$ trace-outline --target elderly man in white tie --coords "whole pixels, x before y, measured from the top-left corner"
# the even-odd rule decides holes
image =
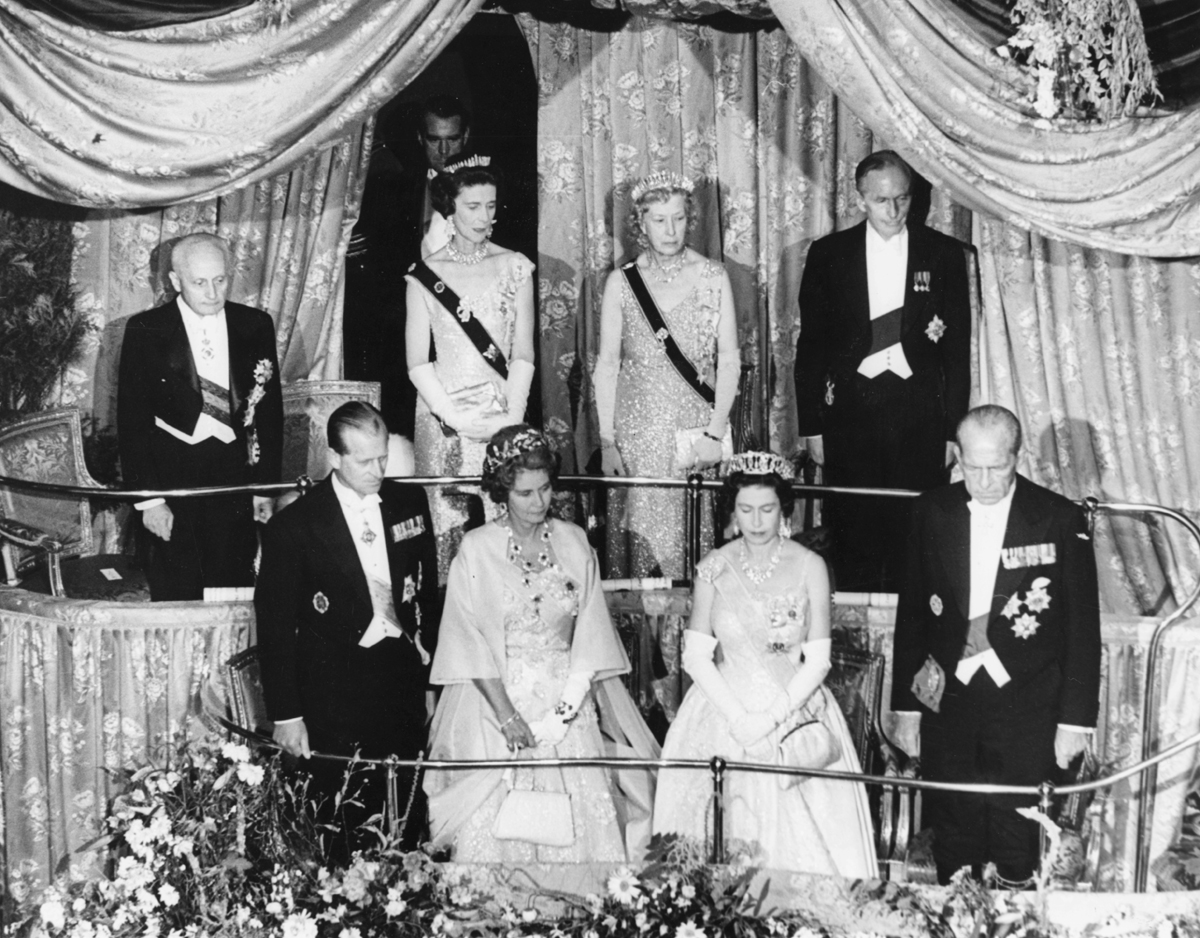
[[[330,415],[327,433],[333,472],[310,492],[277,513],[266,529],[255,601],[264,694],[276,741],[292,756],[308,760],[312,753],[414,758],[426,745],[426,692],[429,661],[436,639],[437,555],[426,495],[421,487],[386,479],[389,433],[380,413],[365,402],[349,402]],[[346,836],[334,844],[334,857],[343,857],[364,844],[362,822],[385,805],[381,773],[372,773],[358,805],[343,803],[333,822]],[[418,779],[409,771],[400,776],[401,799],[416,798],[405,840],[411,847],[419,844],[424,816]],[[308,767],[319,790],[331,796],[341,788],[344,765],[313,759]]]
[[[965,481],[927,493],[916,501],[908,547],[908,570],[900,595],[894,643],[892,706],[897,715],[896,740],[907,753],[921,756],[924,777],[939,781],[1031,785],[1054,779],[1055,767],[1066,769],[1087,746],[1098,716],[1101,647],[1096,566],[1087,520],[1080,506],[1016,474],[1022,432],[1016,417],[1002,406],[984,405],[969,411],[958,426],[956,450]],[[1036,796],[930,793],[926,795],[939,880],[945,882],[964,865],[980,876],[984,865],[993,862],[1000,877],[1013,883],[1027,880],[1039,865],[1039,825],[1016,810],[1036,804]]]

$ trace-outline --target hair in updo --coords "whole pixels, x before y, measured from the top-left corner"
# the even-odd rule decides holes
[[[694,193],[677,186],[662,186],[647,190],[640,198],[631,202],[627,222],[627,226],[641,251],[646,251],[649,246],[648,236],[643,229],[643,218],[651,205],[665,203],[674,195],[683,195],[685,199],[685,215],[686,233],[692,231],[698,215]]]
[[[793,480],[786,480],[777,473],[757,474],[742,472],[732,472],[724,480],[721,496],[722,509],[726,518],[731,517],[736,509],[736,497],[743,488],[760,486],[774,489],[780,501],[782,518],[790,518],[795,504],[795,495],[792,488]]]
[[[491,166],[471,166],[456,170],[436,173],[430,184],[430,197],[433,208],[448,219],[455,213],[455,203],[458,196],[464,189],[478,185],[493,185],[497,191],[497,201],[499,201],[501,182],[501,176],[498,170]]]
[[[482,484],[490,499],[497,504],[506,504],[520,471],[547,471],[553,487],[558,479],[560,459],[545,434],[527,424],[522,423],[501,428],[492,438],[487,447],[483,465]]]

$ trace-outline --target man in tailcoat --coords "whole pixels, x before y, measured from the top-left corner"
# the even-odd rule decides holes
[[[861,161],[856,172],[858,206],[867,216],[863,223],[816,240],[809,249],[799,294],[800,324],[795,366],[798,430],[815,462],[824,465],[824,482],[838,486],[928,489],[946,482],[955,426],[967,409],[970,389],[969,355],[971,323],[966,256],[971,247],[924,226],[907,224],[913,175],[904,160],[891,151],[879,151]],[[834,496],[825,500],[837,589],[857,591],[896,591],[903,572],[902,546],[906,537],[909,502],[899,498]]]
[[[969,412],[958,427],[957,457],[965,480],[922,495],[916,502],[908,548],[908,569],[899,600],[894,643],[892,706],[897,715],[897,741],[909,755],[921,754],[923,776],[932,780],[1036,786],[1054,778],[1055,765],[1064,770],[1085,749],[1098,715],[1101,649],[1096,566],[1090,532],[1082,508],[1015,473],[1022,432],[1015,416],[1002,407],[987,404]],[[1039,864],[1038,824],[1015,810],[1036,804],[1036,796],[928,792],[927,797],[939,880],[944,883],[964,865],[980,876],[982,865],[993,861],[1001,878],[1026,881]]]
[[[266,312],[226,301],[231,282],[229,251],[224,241],[212,234],[193,234],[180,239],[172,248],[170,281],[179,294],[172,302],[129,318],[125,331],[119,366],[117,428],[124,484],[131,488],[166,489],[279,482],[282,456],[282,401],[273,321]],[[136,503],[148,536],[147,578],[154,601],[202,599],[204,587],[252,586],[254,582],[253,563],[257,548],[255,521],[270,518],[272,498],[246,495],[152,500]]]
[[[342,786],[345,764],[309,758],[313,752],[346,756],[415,758],[426,746],[426,694],[428,667],[436,639],[437,554],[425,490],[385,478],[389,433],[380,413],[368,404],[350,401],[330,416],[327,433],[333,472],[306,495],[280,511],[267,526],[256,593],[257,637],[268,716],[275,723],[274,738],[290,755],[307,760],[314,783],[322,794],[332,797]],[[342,856],[368,842],[360,826],[384,807],[383,771],[374,771],[363,777],[362,810],[346,805],[334,820],[347,837],[333,852]],[[400,771],[398,812],[410,812],[403,839],[410,848],[419,845],[424,823],[424,802],[416,772]]]

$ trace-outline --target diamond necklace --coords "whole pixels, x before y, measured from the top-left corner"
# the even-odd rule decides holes
[[[739,549],[739,560],[742,571],[751,582],[757,585],[762,585],[770,578],[781,559],[783,539],[777,538],[776,545],[769,558],[766,567],[762,569],[751,567],[749,553],[744,538],[740,540]]]
[[[474,253],[463,253],[456,248],[457,234],[454,234],[446,244],[447,255],[451,261],[465,265],[474,265],[483,261],[487,256],[488,239],[485,238]]]
[[[531,583],[530,576],[540,570],[550,566],[549,546],[551,538],[549,526],[545,522],[541,522],[543,529],[540,537],[543,547],[539,552],[536,561],[538,566],[524,557],[511,524],[507,525],[512,559],[518,563],[522,570],[523,582],[528,587]]]
[[[667,261],[663,261],[661,255],[651,249],[650,258],[653,262],[648,264],[648,270],[656,281],[665,285],[675,281],[684,268],[686,259],[686,248]]]

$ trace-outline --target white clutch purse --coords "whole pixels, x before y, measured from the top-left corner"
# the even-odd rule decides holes
[[[575,841],[571,797],[568,793],[516,789],[510,787],[493,822],[493,836],[498,840],[515,840],[543,846],[562,847],[571,846]],[[505,773],[511,787],[511,769]]]
[[[448,394],[456,408],[469,412],[473,411],[482,416],[492,416],[507,412],[507,402],[503,394],[492,382],[485,381],[480,383],[461,388]]]
[[[707,427],[692,428],[676,430],[675,435],[675,450],[672,460],[672,473],[677,475],[685,472],[695,466],[695,457],[693,449],[693,444],[703,437]],[[731,429],[727,426],[721,441],[722,452],[721,457],[721,464],[727,463],[733,457],[733,445]]]

